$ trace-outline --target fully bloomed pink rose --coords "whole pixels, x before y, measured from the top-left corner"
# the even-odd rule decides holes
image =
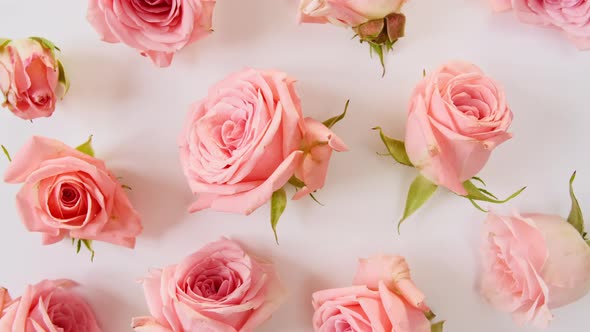
[[[89,0],[87,18],[104,41],[111,43],[117,43],[121,42],[140,51],[142,55],[149,57],[158,67],[165,67],[169,66],[175,53],[191,43],[203,38],[212,32],[212,16],[216,0]]]
[[[298,20],[302,23],[330,23],[354,27],[372,20],[381,19],[390,14],[399,12],[405,0],[305,0],[301,0],[299,10]]]
[[[56,243],[67,236],[78,239],[103,241],[131,248],[135,247],[135,239],[140,233],[142,229],[139,216],[130,203],[122,186],[116,178],[106,167],[103,161],[68,146],[57,140],[35,136],[29,140],[15,156],[5,174],[4,181],[10,183],[25,183],[17,196],[17,207],[24,225],[29,231],[42,233],[44,245]]]
[[[553,316],[550,310],[573,302],[587,294],[590,289],[590,248],[576,229],[564,219],[558,216],[535,214],[501,216],[490,213],[484,227],[484,240],[482,248],[483,264],[480,287],[482,295],[495,307],[499,310],[512,313],[514,320],[521,325],[528,323],[538,327],[547,327]]]
[[[190,208],[191,213],[208,208],[220,211],[249,214],[268,201],[274,192],[281,188],[295,175],[306,185],[294,198],[296,199],[323,187],[332,151],[343,151],[347,149],[343,142],[324,125],[310,118],[303,118],[300,102],[294,87],[295,80],[281,72],[248,69],[232,75],[211,88],[207,97],[192,106],[183,131],[179,138],[181,164],[193,192],[199,195],[198,199]]]
[[[491,0],[495,10],[502,11],[513,9],[520,20],[526,23],[540,25],[555,28],[563,31],[575,44],[579,49],[584,50],[590,49],[590,1],[586,0]]]
[[[67,80],[64,72],[59,61],[56,57],[55,46],[40,38],[28,38],[15,41],[0,39],[0,91],[5,99],[3,105],[20,118],[27,120],[51,116],[54,112],[57,100],[65,95],[67,88]]]
[[[0,297],[0,331],[11,332],[102,332],[91,308],[80,296],[71,289],[76,286],[75,282],[68,280],[45,280],[37,284],[28,286],[22,296],[7,303],[2,308],[2,301]],[[0,296],[3,292],[0,288]]]
[[[365,331],[386,332],[390,331],[403,332],[431,332],[431,324],[426,315],[430,311],[424,301],[425,297],[412,281],[410,275],[409,268],[405,260],[399,256],[377,256],[361,260],[352,287],[319,291],[313,294],[313,304],[315,311],[313,318],[314,330],[318,332],[330,332]]]
[[[492,79],[485,75],[477,66],[464,62],[449,62],[423,79],[414,90],[409,109],[406,127],[405,147],[409,158],[413,165],[421,171],[422,175],[435,184],[445,187],[461,196],[467,193],[462,183],[476,175],[487,162],[493,149],[512,137],[507,131],[512,121],[512,113],[507,103],[503,88]]]
[[[284,293],[276,273],[272,265],[250,256],[235,242],[226,239],[222,239],[206,246],[177,264],[153,271],[143,280],[144,292],[152,317],[137,317],[133,319],[133,328],[138,332],[191,332],[195,331],[228,332],[250,332],[269,318],[283,301]]]

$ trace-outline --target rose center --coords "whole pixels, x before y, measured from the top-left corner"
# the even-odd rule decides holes
[[[353,328],[346,320],[342,319],[337,319],[334,326],[335,330],[335,332],[356,332]]]
[[[63,185],[61,189],[60,195],[60,199],[62,203],[66,206],[72,206],[76,204],[80,198],[80,194],[79,193],[76,189],[69,185]]]
[[[32,100],[35,104],[39,106],[43,106],[47,104],[49,102],[51,98],[50,97],[47,93],[41,93],[33,96]]]
[[[233,151],[237,149],[240,145],[243,139],[245,130],[246,120],[241,119],[236,122],[232,121],[227,121],[222,125],[221,132],[221,138],[225,146],[229,151]]]
[[[181,2],[177,0],[131,0],[131,4],[135,10],[134,14],[149,24],[156,26],[170,27],[176,25],[181,15]]]
[[[451,98],[453,103],[458,110],[467,116],[480,120],[489,116],[492,112],[489,106],[476,92],[472,91],[460,91],[451,96]]]

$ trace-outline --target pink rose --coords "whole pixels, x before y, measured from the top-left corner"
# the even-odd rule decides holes
[[[135,247],[135,239],[140,233],[142,229],[138,213],[132,207],[123,188],[116,178],[106,167],[104,162],[78,150],[67,146],[59,141],[42,137],[32,137],[15,156],[5,174],[5,181],[9,183],[25,183],[17,196],[17,207],[25,226],[29,231],[43,233],[43,245],[53,244],[68,236],[74,239],[103,241],[131,248]],[[90,141],[83,145],[91,151]]]
[[[361,260],[352,287],[319,291],[313,294],[313,304],[315,311],[313,319],[314,331],[321,332],[369,331],[380,332],[431,332],[431,324],[426,315],[431,312],[424,302],[424,295],[414,284],[411,279],[408,265],[401,256],[377,256],[372,258]]]
[[[507,216],[500,216],[490,213],[484,226],[484,240],[482,248],[483,268],[480,286],[482,295],[495,307],[499,310],[512,313],[514,320],[521,325],[528,323],[538,327],[547,327],[553,316],[550,310],[573,302],[587,294],[590,289],[590,249],[578,231],[564,219],[557,216],[534,214]]]
[[[3,105],[20,118],[27,120],[43,117],[48,117],[53,114],[57,100],[65,95],[68,84],[62,65],[55,55],[56,46],[44,39],[37,37],[11,41],[6,39],[0,39],[0,90],[5,98]]]
[[[216,0],[89,0],[87,18],[104,41],[111,43],[117,43],[121,42],[140,51],[142,55],[149,57],[158,66],[163,68],[169,66],[175,53],[190,44],[208,35],[212,30],[212,16]]]
[[[0,301],[0,331],[23,332],[101,332],[91,308],[80,296],[70,289],[76,286],[75,282],[68,280],[45,280],[35,285],[29,285],[22,296],[7,303],[3,309]]]
[[[474,65],[464,62],[451,62],[443,66],[423,79],[415,89],[411,101],[407,120],[405,145],[407,154],[413,165],[420,170],[423,176],[435,184],[443,186],[460,195],[467,195],[463,182],[472,178],[483,168],[490,156],[493,149],[511,137],[507,131],[511,123],[513,115],[506,102],[503,88]]]
[[[249,69],[234,74],[212,87],[207,98],[194,104],[191,109],[183,131],[179,138],[181,164],[193,192],[199,195],[198,199],[190,208],[191,213],[208,208],[220,211],[249,214],[270,200],[272,193],[282,188],[295,175],[306,185],[294,198],[296,199],[323,187],[332,150],[345,151],[347,146],[324,125],[310,118],[303,119],[300,102],[294,88],[295,81],[284,73],[273,71],[262,71]]]
[[[563,31],[576,45],[579,49],[584,50],[590,49],[590,1],[586,0],[542,0],[491,0],[495,10],[501,11],[513,9],[520,20],[526,23],[552,27]]]
[[[330,0],[301,0],[299,10],[298,20],[302,23],[330,23],[354,27],[372,20],[381,19],[390,14],[399,12],[405,0]]]
[[[250,256],[235,242],[226,239],[222,239],[206,246],[186,258],[179,264],[152,271],[143,281],[144,291],[152,317],[137,317],[133,319],[133,328],[138,332],[181,332],[185,331],[246,332],[252,331],[269,318],[282,302],[285,295],[272,265]]]

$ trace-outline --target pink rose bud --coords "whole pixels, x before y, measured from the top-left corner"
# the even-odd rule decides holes
[[[132,325],[135,331],[156,331],[160,332],[187,331],[251,332],[268,319],[284,300],[284,291],[272,265],[250,256],[235,242],[226,239],[222,239],[207,245],[183,260],[178,264],[151,271],[149,276],[142,281],[151,316],[133,318]]]
[[[69,280],[45,280],[37,284],[27,286],[22,296],[7,303],[2,311],[2,298],[0,297],[0,331],[13,332],[49,332],[66,331],[102,332],[91,308],[82,297],[72,290],[76,283]],[[0,296],[2,291],[0,287]]]
[[[212,18],[216,0],[137,0],[133,1],[89,0],[87,16],[88,20],[100,36],[103,41],[111,43],[123,43],[138,50],[141,54],[150,58],[154,64],[160,67],[166,67],[171,64],[174,54],[192,43],[204,38],[212,32]]]
[[[499,310],[511,313],[515,321],[520,325],[529,323],[537,327],[547,327],[553,318],[551,310],[571,303],[586,295],[590,289],[590,248],[577,230],[564,219],[558,216],[531,214],[508,216],[500,216],[490,213],[484,226],[482,251],[483,263],[480,286],[482,295],[492,305]]]
[[[524,23],[540,25],[545,27],[548,26],[561,30],[580,50],[590,50],[590,3],[586,0],[556,0],[550,1],[528,0],[491,0],[494,10],[499,11],[514,9],[517,17]]]
[[[67,236],[82,242],[90,249],[90,240],[103,241],[130,248],[134,248],[136,238],[141,232],[142,228],[139,215],[132,206],[123,187],[101,159],[94,158],[90,140],[76,149],[72,148],[57,140],[36,136],[31,138],[14,157],[4,176],[5,183],[24,183],[16,198],[17,207],[23,223],[29,231],[42,233],[43,244],[47,245],[55,243]]]
[[[431,332],[431,323],[428,319],[434,317],[424,302],[424,295],[414,284],[411,279],[408,265],[403,257],[383,255],[361,260],[352,287],[322,290],[312,294],[315,312],[313,318],[313,324],[315,332],[346,331],[376,331],[415,332]],[[442,323],[436,323],[437,327],[442,328]]]
[[[487,76],[475,65],[464,62],[452,62],[446,64],[423,79],[415,89],[410,103],[407,120],[405,146],[407,154],[412,164],[421,171],[422,175],[436,185],[443,186],[460,195],[468,195],[463,183],[478,174],[487,162],[493,150],[512,136],[507,132],[513,116],[506,99],[502,86]]]
[[[362,24],[371,20],[382,19],[390,14],[399,12],[406,0],[378,0],[374,1],[360,0],[301,0],[299,10],[299,21],[303,23],[330,23],[352,27]]]
[[[3,105],[20,118],[27,120],[51,116],[54,112],[57,100],[63,98],[69,85],[63,66],[56,56],[56,50],[60,51],[54,44],[43,38],[33,37],[25,39],[17,40],[0,39],[0,90],[5,99]]]

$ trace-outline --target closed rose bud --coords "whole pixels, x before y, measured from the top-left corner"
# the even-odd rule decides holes
[[[57,100],[63,98],[66,92],[68,83],[62,65],[56,57],[56,47],[48,40],[41,38],[35,37],[13,41],[0,38],[0,90],[5,99],[3,105],[20,118],[27,120],[51,116],[54,112]]]

